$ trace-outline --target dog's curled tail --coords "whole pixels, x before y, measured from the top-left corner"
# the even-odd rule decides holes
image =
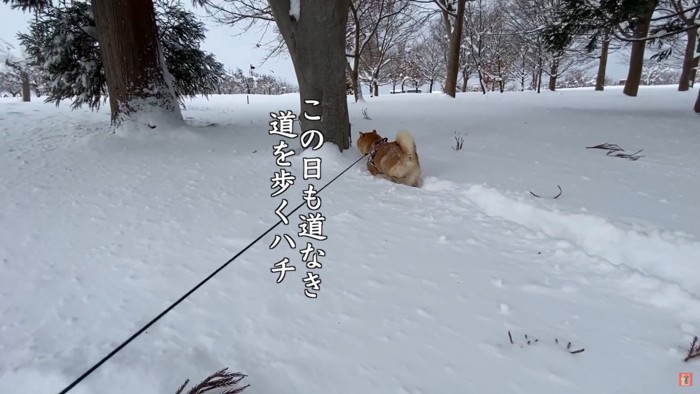
[[[409,132],[405,131],[399,131],[396,137],[396,141],[400,147],[403,152],[408,155],[415,157],[416,155],[416,146],[415,141],[413,137]]]

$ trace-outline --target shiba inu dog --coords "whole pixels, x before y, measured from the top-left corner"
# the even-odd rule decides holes
[[[406,131],[402,131],[398,132],[395,141],[389,142],[387,138],[383,138],[378,134],[376,130],[369,132],[360,132],[360,136],[357,142],[358,148],[362,154],[368,154],[367,168],[371,174],[385,177],[396,183],[417,187],[421,187],[423,182],[421,175],[421,169],[414,139],[410,133]]]

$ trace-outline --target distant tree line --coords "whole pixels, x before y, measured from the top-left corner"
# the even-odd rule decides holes
[[[294,85],[290,84],[285,80],[273,75],[253,72],[245,73],[242,69],[238,68],[234,71],[229,69],[223,77],[220,86],[217,90],[217,94],[254,94],[273,95],[289,93],[298,93],[298,88]]]
[[[373,95],[378,95],[380,85],[391,85],[392,89],[440,84],[444,93],[452,97],[475,86],[483,93],[513,89],[551,90],[578,83],[574,74],[596,69],[594,89],[604,90],[609,54],[629,48],[629,64],[623,92],[636,97],[640,85],[676,76],[679,90],[689,90],[697,79],[700,0],[335,0],[305,0],[301,3],[284,0],[191,0],[217,22],[247,27],[260,23],[274,24],[275,38],[268,43],[271,55],[287,52],[293,63],[299,88],[301,111],[322,116],[321,128],[327,131],[326,141],[336,143],[341,150],[349,147],[350,131],[347,103],[348,87],[358,101],[363,100],[361,85],[368,86]],[[204,36],[204,26],[180,6],[179,0],[91,0],[89,7],[85,1],[1,0],[13,7],[37,12],[36,22],[22,39],[28,53],[28,66],[39,67],[45,75],[44,88],[48,100],[72,98],[74,105],[96,105],[107,92],[115,125],[137,113],[160,111],[181,119],[178,102],[184,96],[232,91],[280,92],[280,84],[225,72],[221,64],[198,48]],[[302,130],[319,126],[301,122]],[[700,94],[694,108],[700,114]]]

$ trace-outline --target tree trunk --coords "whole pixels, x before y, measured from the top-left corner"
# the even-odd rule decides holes
[[[20,72],[22,87],[22,93],[23,101],[26,102],[30,102],[31,100],[31,93],[29,77],[28,73],[24,71]]]
[[[539,58],[537,68],[537,81],[536,90],[538,94],[541,92],[541,87],[543,72],[543,62],[542,58]]]
[[[298,116],[301,120],[302,132],[316,128],[323,133],[325,142],[335,143],[341,151],[350,147],[350,128],[346,90],[346,76],[345,72],[347,61],[345,54],[346,34],[346,27],[350,0],[329,1],[325,0],[307,0],[302,3],[299,21],[290,16],[290,0],[270,0],[269,4],[277,26],[284,39],[294,66],[299,86],[302,114]],[[310,116],[321,116],[321,122],[303,120],[305,111]],[[311,100],[320,104],[314,105]]]
[[[434,79],[430,79],[429,86],[429,93],[432,93],[433,91]]]
[[[627,77],[623,91],[624,95],[635,97],[637,95],[642,76],[643,68],[645,47],[647,43],[646,41],[633,41],[631,47],[630,60]],[[650,21],[659,0],[649,0],[647,4],[647,9],[643,14],[639,15],[639,20],[634,32],[633,37],[637,39],[646,38],[650,27]]]
[[[361,28],[357,13],[354,7],[349,7],[353,16],[353,23],[355,24],[354,33],[354,51],[353,64],[351,68],[351,80],[354,96],[355,102],[364,101],[361,88],[358,82],[359,78],[360,56],[360,30]]]
[[[695,61],[694,55],[697,38],[697,34],[694,30],[687,31],[687,42],[685,50],[681,74],[680,77],[678,91],[685,91],[689,90],[692,72]]]
[[[357,70],[353,70],[351,74],[352,87],[354,95],[355,102],[362,101],[364,101],[361,84],[360,86],[359,81],[359,73]]]
[[[525,85],[526,59],[524,55],[522,57],[521,77],[521,90],[523,93],[525,89]]]
[[[92,0],[96,29],[109,95],[112,125],[118,126],[127,118],[135,119],[136,114],[142,115],[150,112],[167,113],[167,117],[178,122],[182,120],[179,104],[172,85],[172,77],[167,71],[164,60],[156,26],[153,0]],[[153,118],[146,121],[151,129],[156,126]]]
[[[608,57],[609,49],[610,42],[609,31],[605,31],[603,39],[598,69],[596,80],[595,91],[604,91],[606,73]]]
[[[499,78],[498,80],[500,94],[504,92],[504,79],[502,73],[501,65],[501,61],[499,60],[498,59],[497,66],[498,74]]]
[[[548,85],[548,89],[551,91],[555,91],[556,89],[556,85],[558,74],[558,61],[556,58],[552,63],[550,67],[549,81]]]
[[[462,87],[461,91],[463,92],[467,92],[468,86],[469,74],[468,76],[467,70],[465,67],[462,71],[463,82],[462,83]]]
[[[695,113],[696,113],[700,114],[700,89],[698,92],[698,96],[695,103],[694,108]]]
[[[487,92],[484,80],[484,77],[482,72],[480,66],[477,66],[477,72],[481,89],[482,90],[482,94],[486,94]]]
[[[456,97],[456,88],[460,64],[459,60],[462,37],[464,16],[465,12],[466,2],[465,0],[458,0],[458,4],[456,17],[450,33],[448,56],[447,72],[443,91],[451,97]]]
[[[355,60],[357,61],[353,61],[354,65],[354,69],[347,63],[350,75],[351,81],[351,89],[352,87],[355,102],[364,101],[362,94],[361,86],[359,83],[359,72],[357,68],[359,65],[359,60]]]
[[[379,94],[378,87],[378,83],[375,81],[373,81],[373,94],[376,98]]]

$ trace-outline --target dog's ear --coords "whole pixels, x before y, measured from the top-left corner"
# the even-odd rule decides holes
[[[359,133],[361,137],[362,136],[366,133],[364,133],[360,131]]]
[[[371,133],[374,134],[378,134],[375,128]]]

